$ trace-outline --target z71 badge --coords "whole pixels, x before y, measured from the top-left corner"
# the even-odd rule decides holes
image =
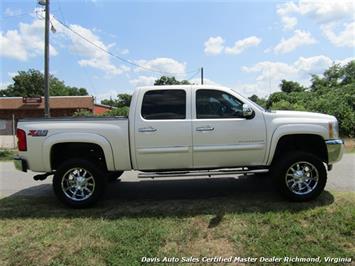
[[[29,130],[29,131],[28,135],[30,136],[37,137],[46,136],[48,132],[48,130]]]

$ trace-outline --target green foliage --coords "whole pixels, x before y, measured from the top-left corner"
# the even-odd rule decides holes
[[[16,150],[8,149],[0,149],[0,161],[12,160],[14,158],[16,154]]]
[[[190,85],[190,82],[187,80],[178,81],[175,77],[161,76],[159,79],[155,80],[154,85]]]
[[[129,107],[131,101],[132,95],[125,93],[123,94],[119,94],[117,95],[117,99],[111,99],[113,98],[107,99],[105,99],[101,101],[101,105],[102,104],[110,106],[119,108],[124,107]]]
[[[260,98],[256,95],[255,94],[251,96],[248,98],[252,101],[256,103],[260,106],[264,108],[266,108],[267,101],[265,100],[267,99],[261,98]]]
[[[297,82],[292,81],[282,80],[280,85],[281,91],[287,93],[296,92],[300,92],[305,91],[305,88],[302,86]]]
[[[281,86],[282,92],[276,92],[270,95],[267,101],[266,107],[276,110],[288,110],[309,111],[329,114],[334,116],[338,119],[340,131],[342,135],[353,137],[355,133],[355,61],[353,61],[344,66],[336,65],[332,66],[324,72],[322,76],[312,75],[310,90],[306,90],[301,85],[296,82],[292,82],[283,80]]]
[[[129,107],[127,106],[122,106],[124,107],[115,108],[109,111],[104,113],[103,116],[126,116],[124,117],[128,116],[129,112]]]
[[[93,113],[90,111],[86,109],[80,109],[76,111],[73,115],[74,117],[89,116],[93,116]]]
[[[27,71],[18,71],[18,74],[13,77],[13,84],[11,84],[5,89],[0,91],[0,96],[13,97],[25,97],[44,96],[44,75],[39,71],[34,69],[30,69]],[[65,85],[63,81],[58,80],[57,78],[50,74],[49,83],[49,92],[51,96],[81,96],[88,95],[87,89],[68,86]]]

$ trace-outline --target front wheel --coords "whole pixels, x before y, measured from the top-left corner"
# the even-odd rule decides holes
[[[87,207],[97,202],[97,201],[102,194],[106,183],[106,179],[104,173],[101,168],[89,161],[82,159],[70,159],[62,164],[55,173],[53,179],[53,188],[56,195],[59,200],[70,207],[79,208]]]
[[[275,179],[282,194],[292,201],[308,201],[314,199],[319,196],[324,189],[327,179],[327,173],[322,161],[312,154],[304,152],[292,152],[294,153],[285,154],[281,160],[273,165],[272,174]]]

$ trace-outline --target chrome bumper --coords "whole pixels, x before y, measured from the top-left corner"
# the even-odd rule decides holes
[[[328,155],[328,164],[330,165],[338,161],[342,158],[344,147],[343,143],[344,144],[343,140],[339,139],[334,139],[330,140],[327,140],[325,141],[326,143]]]
[[[14,160],[14,164],[16,169],[20,171],[27,172],[28,168],[27,161],[19,157],[15,157]]]

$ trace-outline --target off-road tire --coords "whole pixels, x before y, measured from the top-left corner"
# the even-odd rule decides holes
[[[299,151],[294,151],[283,155],[274,163],[271,170],[271,174],[281,193],[287,198],[292,201],[309,201],[314,199],[318,197],[323,191],[327,181],[327,172],[325,167],[323,163],[319,158],[314,155],[310,153]],[[314,187],[311,191],[307,192],[308,190],[304,183],[304,191],[292,191],[292,186],[295,182],[294,183],[290,182],[290,179],[294,179],[294,175],[290,175],[286,177],[287,174],[294,173],[291,169],[292,165],[297,170],[297,163],[301,163],[300,167],[302,168],[302,162],[304,168],[307,169],[307,164],[312,170],[312,166],[317,170],[313,170],[314,176],[317,175],[317,183],[314,183]],[[307,179],[307,176],[302,177],[309,181],[311,180],[311,178]],[[309,187],[311,188],[313,183],[309,183]],[[308,171],[305,171],[305,173],[312,173]],[[298,193],[305,193],[303,194],[296,194]]]
[[[105,173],[102,168],[95,164],[96,163],[84,159],[76,158],[74,159],[70,159],[64,162],[59,166],[54,175],[53,180],[53,189],[55,194],[60,201],[66,205],[73,208],[83,208],[91,206],[99,200],[104,191],[107,180]],[[69,198],[68,194],[70,194],[72,190],[68,190],[65,192],[63,187],[66,183],[65,180],[68,180],[70,174],[73,169],[83,169],[93,178],[89,181],[95,185],[88,188],[92,189],[92,193],[87,193],[88,197],[81,200],[72,200],[76,197]]]

